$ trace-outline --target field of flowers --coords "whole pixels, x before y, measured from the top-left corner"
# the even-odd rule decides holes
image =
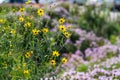
[[[29,5],[29,1],[28,3],[18,6],[15,5],[11,6],[4,4],[0,6],[0,80],[37,80],[44,79],[48,80],[47,77],[51,80],[108,80],[120,80],[120,24],[120,20],[119,18],[115,20],[111,20],[110,15],[110,10],[105,8],[104,6],[100,7],[86,6],[82,7],[75,4],[65,3],[60,3],[51,5],[46,5],[42,7],[37,8],[33,6]]]

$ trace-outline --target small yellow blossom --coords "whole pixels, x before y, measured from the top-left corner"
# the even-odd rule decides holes
[[[63,24],[65,21],[65,19],[64,18],[60,18],[59,20],[59,24]]]
[[[56,61],[55,60],[51,60],[50,63],[52,65],[56,65]]]
[[[38,35],[39,34],[39,30],[35,29],[32,30],[33,35]]]
[[[11,34],[15,34],[16,32],[17,31],[12,29],[10,32]]]
[[[52,55],[58,57],[60,55],[58,51],[54,51],[53,50]]]
[[[29,72],[29,70],[24,70],[24,74],[28,74]]]
[[[5,21],[6,20],[0,19],[0,23],[4,23]]]
[[[30,58],[31,55],[30,52],[27,52],[25,55],[26,58]]]
[[[68,32],[64,32],[64,36],[67,38],[68,38],[72,35]]]
[[[48,28],[43,28],[42,31],[43,33],[47,33],[48,32]]]
[[[66,58],[62,58],[62,62],[64,65],[67,61],[67,59]]]
[[[19,21],[22,22],[24,21],[24,19],[21,15],[21,17],[19,17]]]
[[[62,25],[59,26],[60,31],[65,32],[66,31],[66,27]]]
[[[37,15],[43,16],[44,14],[44,10],[42,9],[38,9],[37,13],[39,14]]]
[[[30,21],[29,23],[28,21],[26,24],[25,22],[25,27],[30,27],[31,25]]]
[[[25,8],[20,8],[19,12],[24,12],[25,10]]]

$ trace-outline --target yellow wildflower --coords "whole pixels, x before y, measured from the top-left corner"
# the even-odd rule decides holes
[[[30,24],[32,23],[29,22],[25,23],[26,28],[27,27],[30,27],[32,25]]]
[[[47,33],[48,32],[48,28],[43,28],[42,31],[43,33]]]
[[[65,19],[64,18],[60,18],[59,20],[59,24],[63,24],[65,21]]]
[[[32,30],[33,35],[38,35],[39,34],[39,30],[35,29]]]
[[[43,16],[44,14],[44,10],[42,9],[38,9],[37,13],[39,14],[37,15]]]
[[[67,38],[68,38],[72,35],[68,32],[64,32],[64,36]]]
[[[60,55],[58,51],[54,51],[53,50],[52,55],[58,57]]]
[[[11,34],[15,34],[16,32],[17,31],[12,29],[10,32]]]
[[[60,31],[65,32],[66,31],[66,27],[62,25],[59,26]]]
[[[4,23],[5,21],[6,20],[0,19],[0,23]]]
[[[24,21],[24,19],[21,15],[21,17],[19,17],[19,21],[22,22]]]
[[[24,70],[24,74],[28,74],[29,72],[29,70]]]
[[[62,58],[62,62],[64,65],[67,61],[67,59],[66,58]]]
[[[24,12],[25,10],[25,8],[20,8],[19,12]]]
[[[55,60],[51,60],[50,63],[52,65],[56,65],[56,61]]]
[[[27,52],[25,55],[26,58],[30,58],[31,55],[30,52]]]

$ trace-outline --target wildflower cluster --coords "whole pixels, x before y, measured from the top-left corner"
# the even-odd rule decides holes
[[[54,57],[59,57],[60,55],[61,54],[57,51],[53,51],[52,54]],[[62,58],[61,61],[64,65],[67,61],[67,58]],[[56,65],[56,61],[54,60],[52,60],[50,61],[51,65]]]
[[[23,79],[39,79],[36,77],[43,77],[47,75],[45,74],[47,73],[51,73],[52,75],[52,71],[55,70],[58,65],[62,63],[63,64],[67,63],[67,58],[63,57],[62,58],[62,54],[59,48],[62,48],[64,45],[64,41],[59,41],[59,36],[61,36],[61,39],[64,39],[64,36],[60,34],[58,36],[59,32],[53,32],[49,26],[45,26],[47,24],[41,21],[43,20],[40,18],[44,17],[45,12],[44,9],[41,8],[36,10],[32,8],[28,8],[28,9],[24,7],[18,8],[11,7],[10,9],[14,10],[16,10],[11,12],[15,15],[10,16],[6,16],[2,18],[0,18],[0,28],[1,26],[0,35],[0,52],[1,50],[0,59],[0,64],[2,68],[1,67],[0,73],[1,71],[0,79],[4,80],[5,79],[10,79],[14,80]],[[68,38],[70,34],[69,33],[65,28],[64,32],[63,29],[60,29],[61,32]],[[60,22],[61,26],[63,26],[62,24],[65,22],[63,18],[63,21],[57,21]],[[31,10],[35,10],[35,14],[29,13],[29,11],[34,12]],[[17,15],[16,12],[19,12],[20,14],[21,15]],[[31,2],[29,1],[25,3],[28,4]],[[59,45],[58,43],[63,43]],[[25,14],[26,12],[27,14],[27,15]],[[54,67],[54,68],[52,67],[53,65]],[[42,72],[47,72],[45,73]],[[8,75],[7,77],[5,76]]]
[[[30,57],[33,53],[33,51],[29,51],[31,52],[26,52],[25,56],[26,58],[30,58]]]
[[[59,21],[60,27],[59,25],[59,30],[63,33],[66,38],[69,38],[71,34],[70,35],[70,31],[69,33],[66,28],[63,24],[65,21],[65,19],[64,18],[60,18]]]

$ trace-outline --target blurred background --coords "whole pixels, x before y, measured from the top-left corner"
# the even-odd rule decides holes
[[[31,3],[35,3],[44,4],[49,3],[53,3],[61,1],[65,1],[76,4],[81,5],[87,5],[96,6],[100,6],[104,4],[105,4],[105,6],[109,8],[112,7],[110,8],[115,10],[118,9],[119,11],[120,7],[120,0],[30,0]],[[27,0],[0,0],[0,3],[23,3],[27,2]]]

